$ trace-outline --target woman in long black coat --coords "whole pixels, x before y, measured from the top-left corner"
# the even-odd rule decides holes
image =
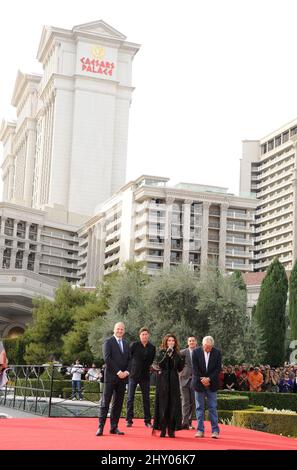
[[[160,437],[165,437],[167,428],[169,437],[175,437],[175,430],[181,429],[182,417],[180,391],[179,378],[178,373],[184,368],[184,361],[179,352],[179,344],[175,334],[167,334],[163,339],[157,359],[157,378],[156,385],[155,408],[153,430],[160,429],[161,431]]]

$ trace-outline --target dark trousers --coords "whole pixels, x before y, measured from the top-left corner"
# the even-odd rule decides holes
[[[126,381],[119,382],[113,383],[104,383],[104,386],[99,408],[99,427],[104,427],[109,409],[109,406],[112,398],[113,398],[112,403],[110,417],[110,429],[113,430],[117,428],[121,413],[122,409],[123,403],[126,387]]]
[[[79,380],[72,380],[72,398],[82,399],[81,386],[81,381]]]
[[[129,377],[128,395],[127,404],[127,408],[126,421],[132,421],[134,416],[134,402],[135,392],[138,384],[139,384],[142,394],[143,405],[144,413],[144,421],[150,423],[151,419],[150,406],[150,380],[136,380]]]
[[[182,401],[182,426],[190,426],[192,423],[192,416],[195,409],[195,396],[194,391],[191,385],[191,380],[189,380],[187,384],[183,386],[180,387],[181,391]]]

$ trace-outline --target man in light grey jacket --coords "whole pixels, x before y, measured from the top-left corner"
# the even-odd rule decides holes
[[[188,347],[180,351],[181,356],[185,358],[185,365],[183,369],[179,375],[180,387],[182,399],[182,429],[195,429],[192,425],[192,415],[195,409],[195,398],[194,391],[192,388],[192,353],[197,346],[197,340],[195,336],[190,336],[187,341]]]

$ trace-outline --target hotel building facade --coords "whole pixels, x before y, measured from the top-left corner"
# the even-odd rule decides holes
[[[297,193],[297,119],[260,140],[254,141],[243,141],[243,153],[241,161],[240,178],[240,195],[245,196],[253,194],[257,199],[257,204],[255,224],[254,271],[265,271],[273,259],[277,256],[286,269],[290,271],[297,257],[297,232],[296,227],[297,215],[296,211]]]
[[[33,296],[40,294],[53,299],[54,290],[63,279],[76,284],[79,278],[77,229],[94,214],[95,207],[107,199],[125,183],[129,111],[132,94],[132,61],[140,46],[127,41],[124,35],[103,21],[99,20],[74,27],[70,30],[44,26],[38,50],[37,57],[43,68],[43,75],[18,73],[12,97],[12,104],[16,109],[16,121],[3,121],[0,127],[0,140],[3,146],[2,176],[3,180],[3,201],[0,206],[0,336],[6,336],[16,329],[22,329],[31,317]]]
[[[97,214],[86,222],[79,231],[79,260],[81,285],[94,286],[105,276],[120,269],[125,261],[144,261],[149,274],[155,274],[162,268],[169,268],[182,263],[189,264],[194,269],[199,269],[208,263],[218,266],[223,270],[229,271],[240,270],[244,272],[253,270],[253,249],[252,228],[254,223],[255,199],[238,197],[227,193],[226,188],[182,183],[172,187],[168,186],[168,178],[149,176],[143,176],[123,186],[112,198],[103,204]]]

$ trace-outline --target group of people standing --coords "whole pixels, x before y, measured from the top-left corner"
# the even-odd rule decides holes
[[[150,335],[147,328],[141,328],[139,332],[139,340],[130,344],[124,339],[125,325],[120,322],[115,324],[113,336],[105,340],[103,347],[103,353],[105,364],[104,386],[99,411],[99,426],[95,436],[102,436],[110,407],[110,434],[125,435],[118,427],[127,383],[128,387],[126,422],[127,427],[133,426],[135,392],[138,384],[142,392],[145,426],[152,428],[153,434],[160,430],[160,437],[175,437],[175,431],[182,429],[195,429],[192,425],[192,416],[195,409],[198,424],[195,436],[199,438],[204,437],[204,424],[205,396],[207,398],[213,438],[218,438],[219,432],[217,409],[217,401],[218,379],[221,368],[221,353],[214,345],[214,339],[210,336],[203,338],[202,347],[197,348],[197,339],[193,336],[188,337],[188,345],[186,349],[180,350],[179,342],[175,334],[169,334],[165,335],[157,352],[155,346],[149,341]],[[151,422],[150,401],[150,375],[151,369],[156,375],[156,387],[153,423]]]

